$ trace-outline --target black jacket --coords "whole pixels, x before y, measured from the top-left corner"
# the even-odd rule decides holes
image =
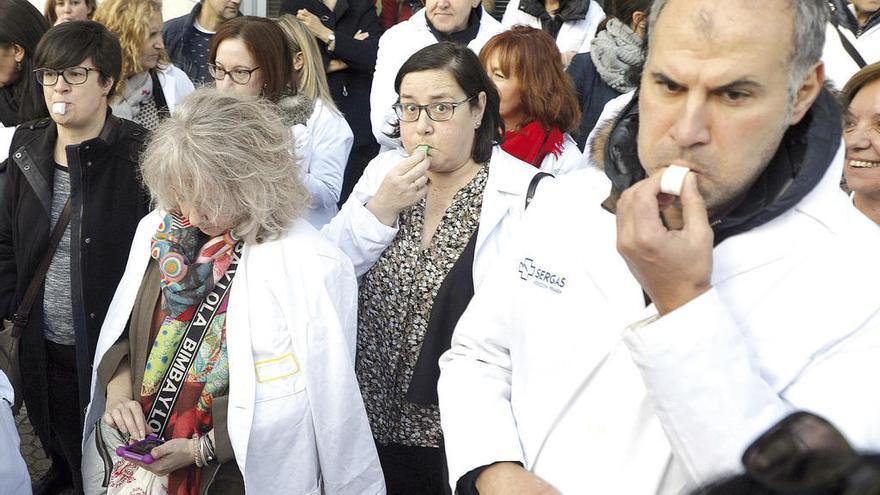
[[[585,148],[587,138],[595,126],[606,104],[611,100],[622,94],[607,84],[602,78],[596,69],[589,53],[582,53],[574,56],[568,68],[567,72],[573,81],[578,99],[581,105],[581,121],[578,132],[573,136],[582,153]]]
[[[14,89],[12,85],[0,88],[0,125],[7,127],[12,127],[17,125],[20,123],[18,114],[19,112],[17,101],[15,100]]]
[[[375,142],[369,118],[370,112],[369,98],[372,84],[372,74],[375,67],[379,41],[382,31],[377,15],[374,2],[367,0],[338,0],[333,12],[319,0],[283,0],[280,10],[281,14],[287,13],[295,15],[299,9],[305,9],[320,18],[322,23],[334,32],[336,38],[334,51],[328,54],[326,44],[317,39],[326,63],[330,58],[339,59],[348,65],[347,69],[326,74],[331,95],[350,126],[354,135],[353,148]],[[369,37],[362,41],[352,38],[358,30],[369,33]]]
[[[868,20],[864,26],[860,26],[856,17],[848,7],[848,0],[830,0],[831,10],[831,22],[850,30],[858,39],[864,32],[880,24],[880,10],[876,11]]]
[[[163,25],[162,37],[166,52],[174,65],[184,71],[192,82],[199,84],[213,81],[206,68],[201,67],[196,63],[192,61],[187,50],[192,44],[192,37],[196,30],[194,23],[200,12],[202,4],[198,1],[189,14],[166,21]],[[243,15],[239,11],[238,16]]]
[[[519,10],[536,18],[541,21],[542,30],[556,38],[563,24],[567,22],[584,20],[588,12],[590,5],[590,0],[560,0],[560,5],[557,13],[553,16],[547,13],[543,0],[521,0],[519,6]]]
[[[71,231],[71,295],[76,345],[80,406],[82,411],[88,403],[92,361],[100,328],[125,266],[138,221],[148,212],[149,200],[140,180],[138,164],[147,130],[135,123],[114,117],[109,112],[100,136],[66,148],[72,201]],[[54,148],[57,137],[57,126],[50,118],[21,125],[14,135],[9,157],[1,167],[5,179],[0,216],[0,308],[7,319],[14,313],[47,247],[50,230],[50,214],[55,161]],[[38,428],[48,425],[46,385],[46,360],[43,339],[43,295],[41,290],[34,304],[22,338],[21,353],[25,397],[31,417],[43,423]]]
[[[734,208],[718,217],[711,219],[715,246],[730,237],[749,231],[774,219],[795,206],[818,184],[833,161],[842,137],[842,110],[831,90],[824,88],[803,119],[786,131],[774,156]],[[639,98],[637,93],[629,104],[617,115],[605,143],[593,142],[591,146],[602,146],[603,152],[602,166],[615,191],[623,191],[647,176],[638,156]],[[609,207],[614,203],[613,199],[603,205]]]

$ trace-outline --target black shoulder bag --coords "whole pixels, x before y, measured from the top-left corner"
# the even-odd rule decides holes
[[[46,252],[40,261],[33,276],[11,321],[4,320],[0,334],[0,368],[7,376],[15,392],[15,397],[13,407],[13,414],[18,415],[22,402],[22,383],[19,352],[20,340],[24,330],[28,325],[31,309],[42,286],[55,253],[59,244],[70,221],[72,207],[69,197],[50,235]]]

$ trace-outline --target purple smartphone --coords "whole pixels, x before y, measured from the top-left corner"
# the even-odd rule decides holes
[[[151,434],[145,437],[145,439],[130,445],[119,446],[116,450],[116,454],[120,457],[141,462],[144,464],[151,464],[155,461],[150,453],[152,449],[164,443],[165,441]]]

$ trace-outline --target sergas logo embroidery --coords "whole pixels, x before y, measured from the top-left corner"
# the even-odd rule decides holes
[[[536,285],[540,287],[549,289],[557,293],[561,293],[561,291],[565,286],[566,282],[566,278],[553,273],[540,267],[535,264],[533,259],[529,258],[525,258],[519,264],[519,272],[521,280],[526,281],[531,281]]]

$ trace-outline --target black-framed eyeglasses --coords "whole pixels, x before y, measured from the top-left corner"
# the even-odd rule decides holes
[[[63,69],[39,68],[32,70],[35,76],[36,82],[42,86],[53,86],[58,83],[59,75],[68,85],[83,85],[88,79],[89,73],[93,71],[100,72],[98,69],[87,67],[76,66]]]
[[[851,488],[871,486],[880,486],[880,469],[866,462],[850,445],[842,433],[825,419],[810,413],[796,412],[782,420],[756,440],[744,453],[742,461],[748,475],[772,490],[787,493],[799,493],[812,492],[820,488],[842,484]],[[867,491],[856,490],[848,493],[870,493]]]
[[[211,77],[218,81],[224,80],[228,74],[234,83],[241,85],[247,84],[251,78],[252,73],[261,68],[257,67],[250,69],[238,68],[231,70],[227,70],[214,64],[209,63],[207,66]]]
[[[472,96],[458,102],[437,102],[424,105],[419,105],[412,103],[397,103],[392,106],[398,119],[403,122],[416,122],[420,117],[421,111],[425,110],[429,118],[436,122],[448,121],[453,117],[455,109],[460,106],[473,100],[476,96]]]

